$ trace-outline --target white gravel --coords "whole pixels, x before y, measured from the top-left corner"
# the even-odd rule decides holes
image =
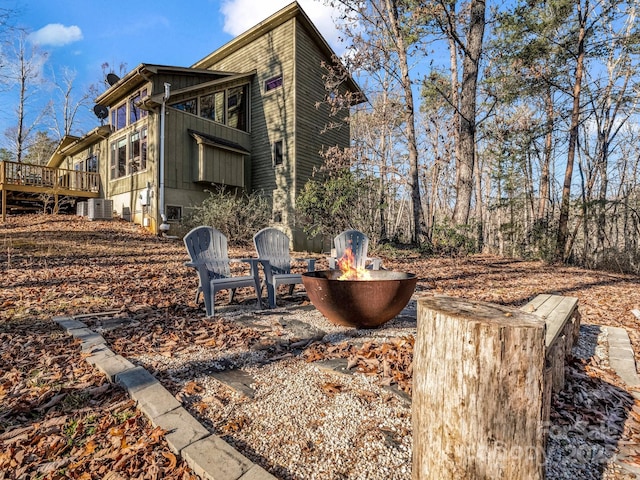
[[[177,396],[203,424],[280,479],[364,479],[388,479],[409,480],[411,476],[411,405],[407,399],[381,385],[378,378],[357,373],[346,374],[328,370],[285,351],[282,355],[268,358],[266,349],[221,351],[204,347],[195,347],[188,352],[174,356],[142,356],[132,359],[157,374]],[[264,331],[268,344],[275,339],[293,341],[300,337],[299,322],[324,332],[323,341],[338,343],[346,339],[355,343],[370,341],[382,343],[392,338],[415,335],[415,302],[411,302],[401,316],[377,330],[356,330],[332,325],[314,309],[273,310],[263,314],[236,306],[220,313],[229,319],[250,324]],[[546,471],[547,479],[626,478],[608,464],[614,452],[607,450],[594,467],[592,476],[582,463],[573,469],[582,459],[566,457],[580,450],[584,438],[563,428],[555,430],[548,444]],[[606,330],[591,326],[584,326],[574,354],[606,368]],[[216,371],[241,369],[247,381],[243,388],[235,389],[215,378]]]

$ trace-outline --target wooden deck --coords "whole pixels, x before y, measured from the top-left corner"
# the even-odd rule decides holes
[[[81,198],[99,198],[100,182],[100,177],[98,173],[53,168],[16,162],[2,161],[0,165],[0,184],[2,212],[2,221],[5,222],[8,203],[22,195],[30,195],[36,198],[42,195],[52,196],[57,207],[59,197],[63,196]]]

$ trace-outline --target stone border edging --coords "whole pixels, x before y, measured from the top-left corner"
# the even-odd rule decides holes
[[[631,387],[640,387],[640,378],[637,372],[634,354],[628,334],[624,328],[606,326],[609,349],[609,362],[611,367],[622,380],[626,384]],[[640,399],[640,394],[636,392],[632,392],[635,398]]]
[[[81,351],[88,354],[86,361],[104,373],[110,382],[122,386],[136,403],[136,407],[146,415],[154,427],[159,427],[166,431],[165,437],[171,450],[182,457],[195,473],[205,480],[278,480],[259,465],[252,462],[217,435],[212,434],[193,417],[157,379],[142,367],[136,366],[124,357],[116,354],[108,348],[104,338],[73,317],[54,317],[53,321],[59,325],[67,334],[81,341]]]

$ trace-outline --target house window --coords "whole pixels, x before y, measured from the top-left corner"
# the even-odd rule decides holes
[[[140,132],[134,132],[130,137],[130,148],[131,160],[129,164],[129,173],[134,173],[139,171],[139,165],[141,149],[140,136]]]
[[[127,123],[127,115],[126,117],[127,104],[123,103],[111,111],[112,116],[111,121],[113,127],[116,131],[125,127]]]
[[[126,170],[127,158],[126,153],[127,141],[125,137],[111,144],[110,173],[112,179],[116,179],[126,175]]]
[[[282,86],[283,84],[283,80],[282,75],[278,75],[278,76],[267,79],[264,83],[264,91],[267,92],[274,90]]]
[[[85,168],[87,172],[97,172],[98,170],[98,159],[96,154],[92,154],[87,158],[85,162],[86,166]]]
[[[145,128],[138,132],[132,133],[130,137],[130,151],[131,159],[129,167],[130,173],[134,173],[146,169],[147,151],[147,129]]]
[[[272,162],[274,166],[281,165],[283,164],[283,143],[282,139],[277,141],[273,142],[272,149]]]
[[[219,123],[224,123],[224,91],[220,91],[200,97],[200,116]]]
[[[227,125],[247,132],[247,102],[248,90],[247,85],[228,89],[227,110]]]
[[[148,150],[147,147],[148,141],[147,132],[147,128],[143,128],[140,133],[140,158],[139,162],[140,170],[146,170],[147,166],[147,154]]]
[[[197,114],[197,99],[191,99],[176,103],[169,105],[172,107],[185,112],[193,114]]]
[[[182,207],[180,206],[166,205],[166,210],[167,220],[177,222],[181,221],[182,215]]]
[[[115,130],[119,130],[148,116],[148,112],[140,108],[138,105],[148,94],[147,88],[144,88],[137,92],[127,101],[115,107],[111,108],[111,124]]]
[[[129,123],[132,124],[148,115],[147,111],[140,108],[138,105],[147,95],[147,89],[144,89],[139,92],[130,100],[129,107]]]

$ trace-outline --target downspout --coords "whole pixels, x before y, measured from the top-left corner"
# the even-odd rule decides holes
[[[166,103],[170,96],[170,84],[165,82],[164,85],[164,94],[162,98],[160,125],[160,141],[159,164],[159,195],[158,208],[162,222],[159,229],[162,233],[166,233],[170,227],[167,222],[167,218],[165,212],[165,129],[165,125]]]

